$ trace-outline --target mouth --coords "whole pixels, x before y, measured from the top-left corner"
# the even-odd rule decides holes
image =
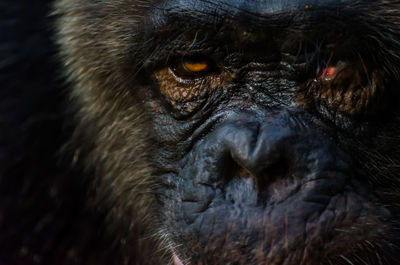
[[[223,209],[208,210],[201,218],[204,222],[213,224],[213,226],[202,225],[198,230],[204,232],[198,235],[198,242],[186,241],[187,250],[183,249],[182,256],[177,252],[172,253],[172,265],[185,265],[184,257],[189,257],[200,264],[225,264],[227,258],[236,260],[236,264],[260,264],[327,264],[320,261],[332,260],[344,253],[348,258],[362,250],[358,249],[369,242],[379,241],[387,235],[390,228],[383,225],[380,217],[389,215],[384,210],[371,204],[358,195],[352,192],[348,193],[344,192],[329,199],[330,203],[319,210],[322,204],[297,199],[299,207],[292,208],[288,206],[280,208],[278,212],[273,209],[269,212],[260,209],[259,215],[251,214],[250,210],[245,216],[253,216],[243,220],[239,217],[229,216],[228,211]],[[226,229],[218,230],[219,225],[230,224]],[[292,205],[297,205],[293,202],[288,202]],[[362,251],[366,256],[371,255]],[[287,219],[281,219],[284,215]]]
[[[184,265],[182,261],[180,259],[176,254],[173,254],[173,264],[176,265]]]

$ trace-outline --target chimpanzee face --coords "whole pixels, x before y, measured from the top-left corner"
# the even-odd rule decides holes
[[[362,19],[372,10],[359,11],[355,7],[335,1],[307,5],[300,1],[285,2],[251,1],[166,1],[152,8],[151,33],[157,44],[157,53],[147,59],[154,72],[154,88],[147,105],[152,115],[160,150],[153,157],[160,168],[158,179],[161,184],[159,190],[163,225],[175,246],[175,264],[339,264],[378,264],[377,252],[391,251],[393,236],[392,214],[377,191],[388,187],[384,177],[374,176],[367,164],[380,146],[373,140],[377,133],[393,129],[378,119],[392,110],[393,80],[379,62],[377,40],[367,35],[372,31]],[[357,12],[361,19],[353,18]],[[371,187],[371,182],[381,184]]]
[[[167,243],[175,264],[253,264],[257,265],[300,264],[395,264],[398,243],[399,161],[398,93],[400,56],[400,1],[291,1],[199,0],[130,1],[122,0],[112,5],[111,1],[96,3],[98,12],[91,12],[82,36],[95,38],[98,46],[87,48],[84,43],[69,51],[78,63],[84,60],[92,62],[89,67],[74,67],[75,75],[85,72],[80,84],[91,86],[93,75],[99,80],[92,90],[76,91],[77,97],[91,103],[90,111],[100,106],[97,100],[101,98],[102,107],[110,112],[107,123],[100,115],[97,122],[125,133],[119,139],[113,134],[114,149],[119,150],[119,160],[112,165],[128,177],[133,154],[123,155],[135,141],[128,141],[129,130],[140,127],[150,139],[146,160],[151,166],[154,196],[157,206],[153,214],[158,232]],[[147,119],[141,124],[129,122],[132,105],[140,108]],[[103,30],[104,34],[93,33],[89,21]],[[126,10],[116,17],[118,7]],[[120,213],[129,212],[129,204]],[[64,40],[71,33],[64,30]],[[103,59],[96,61],[95,52]]]

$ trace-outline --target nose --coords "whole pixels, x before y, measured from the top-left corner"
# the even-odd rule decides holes
[[[291,122],[283,116],[271,119],[259,121],[240,118],[223,126],[217,136],[222,139],[225,151],[241,168],[239,176],[255,178],[260,188],[264,186],[278,178],[285,177],[289,175],[296,158],[294,148],[297,149],[296,140],[296,129],[291,127]]]

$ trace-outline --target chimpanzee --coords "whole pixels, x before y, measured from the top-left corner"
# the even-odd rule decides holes
[[[145,265],[149,264],[200,265],[397,265],[400,261],[400,1],[391,0],[62,0],[1,0],[0,8],[0,265]]]

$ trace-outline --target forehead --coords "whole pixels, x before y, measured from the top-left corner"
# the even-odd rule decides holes
[[[317,24],[336,23],[350,25],[357,22],[359,18],[365,18],[371,15],[371,11],[376,12],[377,4],[374,8],[370,8],[371,4],[363,0],[349,0],[347,1],[335,0],[240,0],[165,0],[161,1],[155,1],[151,6],[151,15],[154,25],[166,26],[179,20],[196,26],[196,24],[205,25],[217,25],[223,22],[226,25],[233,22],[233,27],[243,26],[248,27],[254,26],[258,29],[278,28],[308,25],[319,27]]]
[[[353,0],[346,1],[336,0],[268,0],[216,0],[212,1],[204,0],[164,0],[162,1],[154,1],[153,5],[168,12],[188,12],[186,11],[222,15],[230,14],[232,16],[246,14],[256,16],[265,16],[288,13],[293,13],[314,10],[326,10],[334,8],[340,8],[346,6],[348,7],[352,4],[357,2]],[[357,1],[358,4],[366,1]]]
[[[347,33],[354,28],[364,28],[364,13],[370,12],[366,1],[347,0],[346,2],[339,0],[256,0],[164,0],[154,2],[150,9],[150,28],[156,32],[163,32],[168,31],[179,32],[183,34],[193,32],[197,34],[198,30],[208,30],[209,36],[213,36],[216,32],[225,34],[223,38],[227,39],[225,33],[229,33],[229,37],[236,41],[240,40],[244,35],[247,41],[250,36],[255,36],[263,41],[277,35],[284,35],[283,38],[288,35],[288,31],[302,34],[306,32],[313,40],[315,36],[327,36],[328,40],[332,35]]]

